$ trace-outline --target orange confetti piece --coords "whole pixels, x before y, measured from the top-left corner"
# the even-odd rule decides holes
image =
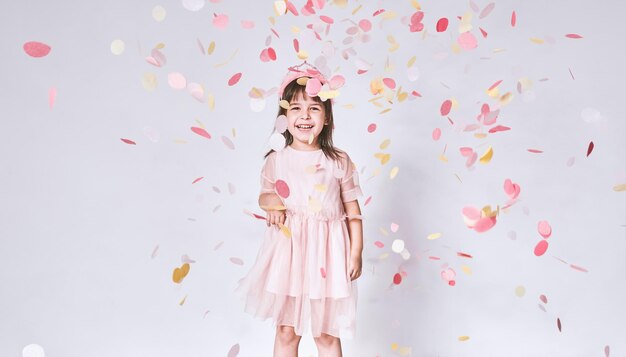
[[[128,139],[122,138],[121,139],[122,141],[127,144],[135,145],[137,144],[133,141]]]

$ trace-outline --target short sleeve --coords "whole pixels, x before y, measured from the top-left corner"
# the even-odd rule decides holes
[[[272,152],[266,159],[263,167],[261,171],[260,179],[261,187],[260,194],[267,193],[275,193],[275,188],[276,172],[275,170],[276,152]]]
[[[363,196],[359,183],[358,171],[348,155],[346,154],[345,158],[343,158],[344,172],[340,185],[342,202],[348,202],[356,200],[358,197]]]

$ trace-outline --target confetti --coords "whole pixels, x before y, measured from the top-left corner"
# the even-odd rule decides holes
[[[535,255],[537,256],[541,256],[547,251],[548,247],[548,241],[544,240],[540,240],[535,247],[534,252]]]
[[[604,348],[604,351],[605,357],[609,357],[610,355],[610,346],[606,345]]]
[[[191,127],[191,130],[195,133],[208,139],[211,139],[211,135],[204,129],[199,127]]]
[[[586,156],[588,157],[590,155],[594,148],[594,144],[593,141],[591,141],[588,146],[587,152]]]
[[[172,88],[176,90],[180,90],[185,89],[187,85],[186,78],[181,73],[177,72],[172,72],[168,74],[168,83]]]
[[[180,268],[175,268],[173,272],[172,278],[175,283],[181,283],[182,281],[187,275],[190,269],[190,265],[188,263],[184,263]]]
[[[234,264],[238,265],[242,265],[244,264],[242,259],[241,259],[237,257],[230,257],[229,260]]]
[[[390,179],[394,179],[397,175],[399,171],[399,167],[396,166],[392,168],[389,175]]]
[[[525,295],[526,291],[525,287],[523,286],[517,286],[515,290],[515,295],[518,297],[523,297]]]
[[[434,240],[439,238],[443,235],[440,233],[431,233],[433,234],[429,234],[427,237],[428,240]]]
[[[160,5],[156,5],[158,6],[153,7],[152,12],[152,16],[155,21],[160,22],[164,20],[166,16],[166,10]]]
[[[25,346],[22,350],[22,356],[20,357],[44,357],[45,353],[44,348],[37,344],[30,344]]]
[[[587,273],[588,271],[588,270],[582,267],[572,264],[570,264],[570,267],[575,270]]]
[[[51,50],[51,47],[48,45],[40,42],[34,41],[30,41],[23,44],[23,51],[30,56],[36,58],[47,56]]]
[[[285,181],[278,179],[275,183],[275,189],[278,195],[284,199],[288,198],[290,194],[290,190],[288,185]]]
[[[199,177],[195,179],[193,179],[195,180],[191,183],[194,184],[198,182],[203,179],[203,177]]]
[[[110,47],[111,52],[115,55],[121,55],[124,51],[125,47],[125,43],[121,40],[117,39],[113,41],[112,40]]]
[[[228,25],[229,21],[229,19],[228,15],[224,14],[219,14],[221,15],[214,14],[214,18],[213,18],[212,22],[214,26],[215,27],[220,30],[225,30]]]
[[[624,184],[619,184],[614,186],[613,189],[614,191],[618,192],[622,192],[626,191],[626,183]]]
[[[440,114],[443,116],[444,116],[448,115],[452,107],[452,101],[448,99],[441,104],[440,110]]]
[[[151,254],[151,257],[152,259],[156,257],[158,253],[159,247],[159,245],[156,245]]]
[[[57,90],[56,87],[51,87],[48,92],[48,96],[49,108],[52,109],[53,109],[56,99],[57,94]]]
[[[155,74],[151,73],[145,73],[142,79],[142,84],[143,88],[149,91],[150,91],[154,90],[157,86],[157,78]]]
[[[479,19],[486,18],[484,17],[488,16],[495,7],[495,3],[489,3],[489,4],[485,6],[479,15]]]
[[[516,26],[516,13],[517,12],[513,11],[511,17],[511,26],[514,27]]]
[[[239,354],[240,350],[240,345],[238,344],[236,344],[232,346],[229,351],[227,357],[235,357]]]
[[[383,248],[384,247],[384,243],[383,243],[379,241],[375,241],[374,244],[375,245],[379,248]]]
[[[240,72],[235,74],[229,79],[228,84],[229,86],[233,86],[238,83],[242,76],[242,73]]]
[[[190,11],[194,11],[194,12],[198,11],[203,8],[205,4],[205,0],[181,0],[182,4],[184,8]]]
[[[395,239],[392,244],[392,251],[396,253],[400,253],[404,250],[405,246],[405,244],[403,240],[399,239]]]
[[[542,294],[543,295],[539,295],[541,296],[539,297],[541,301],[545,304],[547,304],[548,303],[547,298],[546,296]]]
[[[466,341],[470,339],[470,337],[468,336],[462,336],[458,337],[458,340],[461,341]]]
[[[234,143],[228,138],[229,137],[223,136],[221,137],[222,141],[226,147],[232,150],[236,150],[235,149]]]
[[[562,331],[562,327],[560,319],[561,318],[557,318],[557,326],[560,333]]]
[[[443,17],[445,18],[440,18],[437,22],[436,27],[436,31],[439,32],[444,32],[447,30],[448,24],[449,23],[447,18]]]
[[[242,20],[241,23],[241,27],[245,29],[251,29],[255,27],[255,23],[253,21],[249,20]]]
[[[280,228],[281,231],[286,238],[291,238],[292,236],[292,234],[290,230],[287,226],[283,225],[281,225]]]
[[[493,150],[491,146],[489,146],[489,147],[484,154],[480,157],[479,162],[483,164],[486,164],[490,162],[492,158],[493,154]]]
[[[440,139],[441,135],[441,129],[439,128],[435,128],[432,133],[432,138],[434,141],[438,141]]]
[[[395,285],[399,285],[401,283],[402,279],[402,275],[400,273],[396,273],[393,277],[393,282]]]
[[[552,229],[550,225],[547,221],[543,220],[538,222],[538,231],[541,236],[546,239],[550,237],[552,232]]]
[[[377,127],[375,123],[371,123],[370,125],[369,123],[367,130],[369,133],[373,133],[376,129],[376,127]]]
[[[127,144],[135,145],[137,144],[133,141],[129,139],[121,138],[122,141]]]
[[[578,34],[573,34],[574,33],[570,34],[566,34],[565,37],[568,38],[575,39],[579,39],[583,38],[582,36]]]
[[[322,268],[321,266],[320,271],[322,278],[326,278],[326,272],[323,266]]]

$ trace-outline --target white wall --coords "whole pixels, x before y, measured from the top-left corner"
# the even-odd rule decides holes
[[[421,2],[426,32],[410,33],[406,21],[415,10],[409,1],[350,1],[345,8],[328,3],[318,12],[335,20],[321,43],[305,26],[322,23],[318,16],[273,15],[273,1],[208,1],[198,12],[185,9],[183,2],[117,1],[7,1],[0,13],[0,124],[0,283],[0,355],[21,357],[24,346],[38,343],[48,356],[226,356],[233,345],[240,344],[240,356],[269,356],[273,345],[272,324],[251,319],[231,291],[253,263],[265,225],[243,211],[257,212],[258,175],[277,108],[276,95],[268,96],[263,111],[252,111],[248,92],[254,87],[268,90],[278,85],[288,66],[299,63],[292,44],[294,37],[318,64],[323,43],[331,41],[337,51],[326,57],[328,69],[347,78],[335,105],[336,145],[348,151],[360,170],[363,190],[372,202],[364,207],[364,274],[359,280],[357,338],[343,341],[345,356],[604,356],[607,345],[611,356],[626,356],[623,276],[625,271],[626,192],[613,189],[626,183],[626,155],[623,89],[625,54],[620,44],[625,34],[622,3],[569,1],[499,1],[489,16],[478,18],[488,2],[476,0],[477,13],[467,1]],[[479,234],[463,224],[462,207],[506,204],[503,183],[508,178],[522,187],[518,202],[498,216],[496,227]],[[483,102],[498,105],[485,91],[500,79],[500,95],[512,91],[513,100],[501,108],[497,124],[512,128],[480,139],[462,128],[474,123]],[[418,91],[423,97],[374,107],[368,85],[376,77],[391,77],[406,91]],[[347,28],[364,18],[372,21],[371,41],[351,44],[357,55],[342,59]],[[478,48],[454,52],[460,17],[469,11]],[[177,72],[205,88],[204,103],[168,85],[168,73]],[[490,146],[495,150],[491,162],[467,169],[458,148],[468,146],[481,154]],[[554,229],[547,253],[537,258],[532,251],[540,238],[536,224],[546,219]],[[53,48],[46,57],[30,58],[21,47],[28,41],[42,41]],[[195,261],[182,284],[172,283],[172,272],[185,254]],[[159,69],[144,60],[159,42],[168,62]],[[277,52],[277,62],[262,63],[258,58],[268,39]],[[393,239],[403,239],[411,256],[408,261],[390,250]],[[454,125],[438,113],[442,101],[453,98],[458,104],[449,115]],[[457,271],[456,286],[449,286],[439,275],[446,266]],[[224,31],[212,26],[213,14],[227,14],[231,21]],[[301,356],[317,355],[312,339],[306,335],[301,345]],[[159,84],[150,92],[141,85],[146,72],[155,75]],[[406,68],[413,55],[421,76],[410,82]],[[434,23],[442,16],[451,20],[447,32],[436,33]],[[212,136],[210,141],[189,130],[201,122]],[[158,23],[151,15],[156,5],[166,8],[166,19]],[[118,38],[126,44],[122,55],[111,53],[111,43]],[[533,86],[522,94],[515,89],[521,77],[530,80]],[[373,65],[366,74],[357,74],[358,59]],[[381,166],[374,153],[391,153],[391,162]],[[226,82],[236,72],[244,73],[239,83],[231,87]],[[394,273],[407,272],[400,286],[392,283]],[[389,34],[401,45],[395,52],[389,52]],[[254,20],[254,29],[242,29],[241,20]],[[230,151],[220,137],[230,137],[236,148]],[[49,89],[58,91],[53,107],[49,105]],[[213,111],[205,101],[210,92],[216,100]],[[371,15],[380,8],[396,18]],[[435,127],[443,131],[436,142],[430,136]],[[205,54],[211,40],[217,44],[212,55]],[[385,151],[378,149],[385,138],[392,141]],[[392,180],[388,173],[397,165],[400,173]],[[366,132],[370,122],[379,125],[374,133]],[[427,240],[428,234],[442,232],[440,239]],[[515,294],[518,285],[526,288],[523,297]],[[243,259],[243,266],[231,263],[230,257]],[[472,259],[457,257],[457,251],[471,254]],[[510,22],[513,10],[518,18],[514,28]],[[581,34],[581,39],[565,38],[568,33]],[[589,142],[596,146],[586,158]],[[444,149],[448,162],[438,160]],[[305,2],[294,1],[299,11]]]

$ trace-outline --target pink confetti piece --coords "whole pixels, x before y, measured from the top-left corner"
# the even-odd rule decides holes
[[[427,257],[431,260],[440,260],[440,257],[432,256]]]
[[[242,265],[244,264],[242,259],[241,259],[237,257],[230,257],[229,260],[234,264],[238,265]]]
[[[159,248],[159,245],[156,245],[151,254],[151,258],[153,259],[157,256]]]
[[[542,294],[543,295],[539,295],[541,296],[539,297],[541,301],[545,304],[547,304],[548,303],[547,298],[546,296]]]
[[[48,94],[49,108],[52,109],[53,109],[55,102],[57,94],[57,90],[56,87],[51,87],[49,90]]]
[[[225,136],[222,136],[221,139],[225,146],[231,150],[235,150],[235,148],[234,144],[231,140],[231,139]]]
[[[495,7],[495,3],[489,3],[489,4],[485,6],[479,15],[479,19],[486,18],[484,17],[488,16]]]
[[[367,130],[369,133],[373,133],[376,130],[377,126],[375,123],[372,123],[368,125]]]
[[[415,91],[411,91],[413,92],[411,94],[416,97],[422,97],[422,96],[419,92]]]
[[[122,141],[127,144],[135,145],[137,144],[133,141],[129,139],[121,138]]]
[[[329,85],[331,89],[337,89],[342,87],[345,83],[345,78],[341,75],[334,75],[329,81]]]
[[[588,157],[590,155],[594,148],[594,144],[592,140],[589,144],[587,151],[587,152],[586,156]]]
[[[285,181],[278,179],[275,183],[275,187],[277,194],[281,197],[285,199],[289,197],[290,193],[290,190],[288,185]]]
[[[253,21],[249,20],[242,20],[241,23],[241,27],[245,29],[251,29],[255,27],[255,23]]]
[[[199,177],[195,179],[193,179],[195,180],[191,183],[194,184],[198,182],[203,179],[203,177]]]
[[[187,84],[186,77],[185,79],[184,75],[178,72],[172,72],[168,74],[168,83],[170,87],[176,90],[181,90],[186,88]]]
[[[611,346],[607,345],[604,347],[604,351],[605,357],[609,357],[610,355],[610,347]]]
[[[383,243],[379,241],[375,241],[374,244],[376,246],[379,248],[383,248],[384,247],[384,243]]]
[[[214,246],[214,251],[218,250],[222,245],[223,245],[224,241],[221,241]]]
[[[402,275],[400,273],[396,273],[393,277],[393,282],[395,285],[399,285],[401,283],[402,279]]]
[[[399,227],[399,225],[395,223],[391,223],[390,228],[393,233],[396,233],[398,231]]]
[[[321,89],[322,89],[322,85],[319,79],[315,78],[310,78],[306,83],[305,90],[306,92],[310,97],[317,96]]]
[[[214,26],[215,27],[220,30],[225,30],[228,25],[229,21],[229,19],[228,15],[224,14],[219,14],[221,15],[214,14],[214,18],[213,18],[212,22]]]
[[[487,31],[486,31],[483,29],[479,27],[479,29],[483,37],[483,38],[487,38],[488,34]]]
[[[37,58],[43,57],[49,54],[52,48],[48,45],[40,42],[35,41],[32,41],[24,43],[23,48],[26,54],[32,57]]]
[[[442,270],[440,274],[441,278],[445,281],[451,286],[455,286],[455,282],[454,278],[456,277],[456,273],[453,268],[449,268]]]
[[[233,86],[238,83],[242,76],[242,73],[240,72],[235,74],[229,79],[228,84],[229,86]]]
[[[461,147],[460,150],[461,155],[465,157],[467,157],[473,154],[474,152],[472,148],[466,147]],[[464,213],[465,215],[465,210]]]
[[[372,196],[370,196],[365,200],[364,205],[365,206],[366,206],[371,202]]]
[[[538,149],[527,149],[529,152],[534,153],[543,153],[543,151]]]
[[[319,9],[322,10],[325,4],[325,0],[313,0],[313,4]]]
[[[489,133],[493,133],[501,131],[507,131],[511,129],[511,128],[505,126],[499,125],[496,126],[488,130]]]
[[[573,81],[574,80],[575,80],[573,73],[571,69],[572,68],[568,68],[568,70]]]
[[[287,1],[286,3],[287,7],[287,11],[291,12],[294,16],[299,16],[299,14],[296,7],[295,6],[291,1]]]
[[[513,11],[511,17],[511,26],[514,27],[516,26],[516,13],[517,12]]]
[[[376,11],[375,11],[372,16],[374,17],[381,14],[381,13],[385,12],[385,9],[380,9]]]
[[[322,278],[326,278],[326,271],[324,267],[322,267],[321,266],[320,271]]]
[[[416,11],[411,17],[409,27],[410,32],[418,32],[423,30],[425,25],[421,22],[425,14],[421,11]]]
[[[323,15],[321,15],[319,19],[325,23],[329,24],[333,24],[334,22],[334,20],[330,17]]]
[[[236,344],[232,346],[228,353],[227,357],[235,357],[239,354],[240,350],[240,348],[239,344]]]
[[[436,27],[436,31],[439,32],[445,32],[447,29],[449,23],[448,19],[444,17],[445,18],[440,18],[437,22]]]
[[[499,80],[497,81],[488,88],[489,92],[490,91],[498,86],[503,80]]]
[[[519,185],[515,183],[513,183],[510,179],[506,178],[504,184],[504,189],[505,193],[509,196],[510,199],[516,199],[519,195],[521,190]]]
[[[537,256],[541,256],[547,251],[548,247],[548,241],[544,240],[540,240],[535,247],[534,252],[535,255]]]
[[[466,50],[470,50],[476,48],[477,46],[477,41],[474,35],[470,32],[465,32],[461,34],[460,34],[458,38],[457,37],[457,42],[461,47],[462,48]]]
[[[211,139],[211,135],[204,129],[199,127],[191,127],[191,130],[195,133],[208,139]]]
[[[572,264],[570,264],[570,267],[575,270],[587,273],[588,271],[588,270],[582,267]]]
[[[550,225],[547,221],[543,220],[538,222],[538,231],[541,236],[546,239],[550,237],[552,232],[552,229]]]
[[[372,25],[370,21],[366,19],[363,19],[359,21],[358,25],[361,30],[365,32],[369,32],[371,30],[372,26]]]
[[[482,233],[487,231],[496,225],[496,217],[485,217],[480,219],[475,223],[474,230],[479,233]]]
[[[296,39],[294,39],[293,42],[294,49],[297,54],[299,51],[299,41]]]
[[[439,128],[435,128],[432,133],[432,138],[434,141],[438,141],[440,139],[441,135],[441,129]]]
[[[383,78],[383,84],[389,88],[390,89],[395,89],[396,85],[395,81],[391,78]]]
[[[440,114],[443,116],[445,116],[449,114],[452,106],[452,101],[448,99],[441,104],[440,110]]]
[[[565,37],[568,38],[575,39],[579,39],[584,38],[581,35],[572,33],[570,34],[566,34]]]

